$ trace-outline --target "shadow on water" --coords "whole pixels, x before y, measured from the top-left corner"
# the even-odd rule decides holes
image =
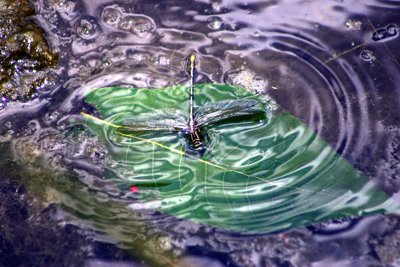
[[[85,102],[85,96],[100,87],[161,88],[188,83],[185,61],[194,50],[198,56],[198,73],[196,83],[221,83],[240,87],[271,97],[281,108],[296,117],[360,172],[389,196],[396,194],[400,187],[399,167],[400,121],[398,110],[400,99],[398,87],[400,83],[398,46],[399,42],[400,6],[396,1],[295,1],[241,1],[231,0],[177,1],[94,1],[39,0],[32,2],[38,14],[34,18],[46,34],[48,41],[59,52],[59,64],[35,99],[27,103],[14,98],[0,114],[0,140],[2,144],[2,173],[24,184],[29,194],[43,203],[55,203],[59,209],[61,220],[76,227],[91,238],[133,251],[136,256],[155,265],[181,258],[183,262],[204,265],[220,264],[244,266],[298,266],[309,264],[394,264],[400,258],[398,245],[394,242],[399,235],[398,218],[394,216],[378,216],[367,218],[342,217],[336,220],[268,235],[247,235],[176,218],[154,209],[132,211],[127,205],[138,202],[138,194],[122,189],[106,178],[113,176],[131,177],[135,175],[131,167],[122,168],[112,155],[118,152],[110,149],[102,138],[86,131],[83,126],[69,124],[82,112],[100,117],[99,111]],[[30,65],[25,64],[24,77],[30,82]],[[12,79],[20,86],[26,86],[18,83],[21,73],[15,70]]]

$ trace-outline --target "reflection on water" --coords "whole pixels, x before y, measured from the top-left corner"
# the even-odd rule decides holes
[[[279,113],[274,112],[274,102],[240,87],[211,84],[197,84],[195,90],[195,107],[203,107],[210,103],[216,105],[229,101],[236,102],[249,112],[247,118],[239,120],[235,113],[221,114],[220,123],[208,125],[204,130],[208,132],[211,141],[204,154],[194,157],[181,141],[177,132],[167,128],[148,131],[143,127],[146,123],[140,115],[168,111],[175,115],[169,118],[179,126],[179,118],[189,109],[187,85],[153,90],[146,89],[110,87],[96,89],[87,95],[85,100],[96,107],[104,120],[83,113],[82,122],[106,143],[111,158],[106,164],[110,171],[106,178],[112,180],[123,190],[128,191],[129,185],[141,200],[130,205],[133,210],[158,209],[178,217],[244,233],[267,233],[331,218],[365,215],[374,212],[396,212],[400,208],[382,192],[378,190],[302,123],[287,112]],[[166,120],[159,121],[167,126]],[[252,106],[244,105],[253,102]]]
[[[329,256],[329,249],[317,258],[302,253],[298,248],[305,242],[309,248],[320,244],[304,228],[269,236],[248,237],[181,219],[154,210],[138,211],[134,217],[125,212],[114,216],[104,203],[116,201],[117,207],[122,199],[129,199],[129,205],[138,199],[136,195],[122,190],[106,179],[113,167],[118,168],[118,162],[112,165],[112,153],[100,137],[91,135],[69,122],[82,112],[99,116],[98,112],[84,102],[84,95],[98,88],[112,86],[151,88],[167,87],[188,82],[184,60],[194,49],[199,56],[197,82],[234,84],[272,97],[282,108],[298,118],[358,170],[390,195],[399,190],[399,148],[400,139],[398,110],[399,102],[399,56],[396,52],[399,41],[399,4],[395,1],[381,1],[375,0],[346,2],[296,1],[206,1],[144,1],[127,3],[122,1],[93,1],[39,0],[34,3],[39,14],[37,19],[48,35],[50,42],[60,50],[60,64],[56,87],[42,92],[39,98],[25,104],[10,105],[0,113],[0,139],[3,144],[12,141],[14,159],[41,168],[35,159],[42,154],[42,165],[53,167],[55,173],[46,189],[53,196],[43,201],[60,203],[70,216],[64,220],[97,232],[93,236],[125,248],[132,247],[130,239],[119,233],[131,233],[137,222],[143,222],[168,237],[173,257],[193,254],[219,258],[222,262],[246,266],[290,264],[324,261]],[[363,251],[351,254],[336,253],[337,261],[349,261],[350,255],[360,257],[361,263],[367,255],[380,254],[362,246]],[[350,219],[344,219],[340,233],[350,231],[353,226]],[[75,194],[69,194],[67,188],[76,183],[80,184]],[[122,175],[128,177],[135,175],[128,167]],[[361,236],[368,232],[368,227],[360,226]],[[313,228],[329,229],[338,227],[317,225]],[[280,244],[287,244],[284,253],[280,252]],[[40,187],[34,185],[32,190],[40,194]],[[109,219],[124,215],[131,219]],[[316,236],[325,232],[312,229]],[[152,236],[145,227],[144,235]],[[259,201],[266,205],[270,202]]]

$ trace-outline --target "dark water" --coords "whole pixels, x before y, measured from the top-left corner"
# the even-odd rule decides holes
[[[175,263],[204,266],[318,266],[322,265],[355,266],[398,264],[400,248],[396,242],[399,230],[397,217],[380,215],[366,218],[345,218],[272,234],[250,236],[243,233],[223,230],[166,215],[155,210],[133,211],[127,207],[136,197],[119,190],[104,177],[104,171],[111,162],[106,145],[97,137],[71,127],[70,120],[83,111],[96,115],[96,110],[83,102],[83,94],[91,89],[108,86],[126,86],[159,88],[188,82],[185,60],[192,51],[198,55],[198,82],[238,84],[247,89],[269,95],[283,109],[300,119],[353,166],[389,196],[400,190],[400,114],[399,64],[400,3],[396,1],[140,1],[51,1],[41,0],[34,3],[38,13],[37,20],[47,34],[50,42],[61,54],[56,85],[40,92],[38,98],[27,103],[12,103],[0,112],[3,172],[26,185],[28,192],[44,203],[56,203],[59,210],[58,220],[81,229],[83,235],[125,249],[150,265]],[[131,175],[127,167],[125,175]]]

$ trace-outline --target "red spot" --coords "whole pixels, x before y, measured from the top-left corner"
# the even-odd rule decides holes
[[[131,186],[130,189],[130,191],[134,193],[138,193],[139,192],[139,188],[136,186]]]

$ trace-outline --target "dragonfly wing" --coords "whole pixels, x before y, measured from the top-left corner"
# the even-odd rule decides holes
[[[129,118],[123,121],[121,127],[118,129],[124,133],[129,132],[158,131],[167,131],[174,132],[183,130],[187,127],[186,120],[182,113],[178,112],[171,113],[171,112],[166,111],[162,113],[158,112],[149,114],[142,114],[133,118]]]
[[[205,126],[219,122],[226,119],[239,118],[247,118],[248,116],[252,116],[265,113],[265,109],[260,104],[257,100],[247,99],[242,99],[238,100],[233,100],[221,101],[209,103],[204,104],[195,114],[195,119],[199,127]]]

